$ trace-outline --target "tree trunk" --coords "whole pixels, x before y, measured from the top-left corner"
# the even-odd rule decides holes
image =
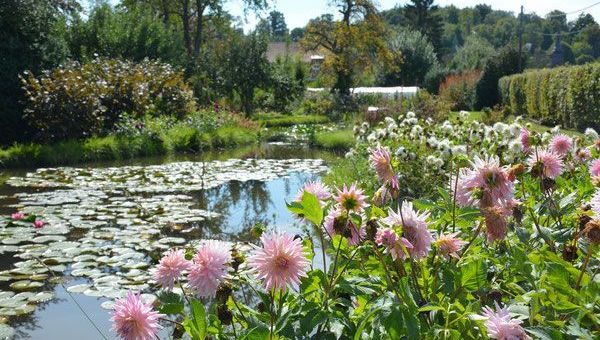
[[[192,47],[190,23],[190,14],[189,1],[191,0],[183,0],[183,6],[182,17],[183,25],[184,41],[186,49],[188,56],[192,56]]]
[[[200,48],[202,43],[203,33],[203,22],[204,24],[203,18],[204,12],[206,8],[206,5],[203,0],[196,0],[197,12],[197,16],[196,33],[194,43],[194,57],[198,57],[200,52]]]
[[[168,4],[168,0],[162,0],[163,21],[163,22],[165,26],[168,26],[170,17],[169,9]]]

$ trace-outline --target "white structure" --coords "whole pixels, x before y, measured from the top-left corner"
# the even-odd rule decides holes
[[[400,86],[398,87],[362,87],[352,88],[350,92],[354,95],[359,94],[380,94],[384,97],[402,97],[406,98],[410,97],[415,96],[419,89],[419,88],[415,86],[411,87],[404,87]],[[324,88],[307,88],[307,91],[312,92],[321,92],[327,90]]]

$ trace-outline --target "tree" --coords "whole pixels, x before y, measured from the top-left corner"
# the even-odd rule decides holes
[[[405,16],[410,27],[421,32],[422,34],[426,36],[435,48],[436,52],[440,51],[441,46],[442,26],[443,26],[442,19],[438,12],[438,6],[433,4],[435,0],[411,0],[412,4],[407,4],[405,7]]]
[[[591,26],[598,25],[594,19],[592,15],[588,14],[581,13],[577,19],[573,22],[571,23],[571,27],[570,31],[573,33],[580,31],[586,28]]]
[[[225,88],[231,93],[237,93],[240,98],[242,110],[248,114],[253,111],[254,93],[256,89],[267,85],[269,80],[269,63],[266,57],[268,42],[259,35],[255,33],[248,36],[233,37],[229,44],[230,47],[226,54],[225,60],[222,66],[222,73],[225,80]]]
[[[0,143],[7,144],[19,140],[24,140],[30,131],[22,119],[22,102],[24,97],[19,80],[19,74],[27,70],[34,72],[53,67],[64,61],[69,53],[66,39],[67,19],[70,15],[80,9],[75,1],[63,0],[40,1],[36,0],[3,0],[0,6],[0,38],[2,42],[0,46]]]
[[[484,23],[485,20],[488,15],[493,11],[491,6],[489,5],[483,4],[479,4],[474,7],[476,15],[474,19],[475,23],[475,24],[479,24]]]
[[[558,10],[554,10],[549,12],[546,16],[545,26],[549,28],[550,32],[555,33],[563,32],[568,31],[568,29],[566,13]]]
[[[350,89],[355,83],[355,76],[359,70],[372,69],[376,60],[386,62],[391,60],[391,55],[387,49],[387,45],[384,39],[384,26],[379,16],[372,0],[336,0],[332,3],[343,17],[338,21],[334,21],[331,15],[314,19],[309,22],[303,44],[307,50],[323,50],[326,54],[324,68],[332,71],[335,79],[331,91],[335,91],[345,96],[350,94]]]
[[[465,43],[454,56],[449,65],[452,70],[461,71],[480,69],[484,67],[486,63],[495,53],[494,47],[486,40],[477,35],[473,34],[466,39]]]
[[[405,29],[401,29],[393,34],[389,39],[389,49],[396,58],[395,62],[402,66],[392,71],[385,68],[383,70],[380,81],[383,86],[396,86],[400,85],[411,86],[422,86],[425,76],[431,69],[439,66],[433,47],[426,37],[417,31],[412,31]]]
[[[223,6],[227,0],[124,0],[122,4],[126,7],[135,6],[140,3],[149,3],[163,18],[163,22],[167,25],[175,24],[180,25],[183,32],[183,36],[184,46],[189,57],[196,59],[199,57],[204,39],[206,24],[207,19],[219,18],[224,14]],[[242,0],[246,9],[257,10],[262,10],[268,6],[268,0]],[[177,20],[172,20],[172,15],[176,16]]]
[[[297,27],[298,28],[294,28],[290,33],[290,39],[294,42],[298,42],[303,38],[305,33],[305,30],[306,29]]]
[[[507,46],[501,50],[493,57],[489,59],[485,66],[481,77],[476,86],[476,100],[475,109],[479,110],[485,107],[492,107],[500,102],[498,86],[498,82],[501,77],[508,75],[513,74],[518,72],[519,58],[519,52],[510,46]]]
[[[270,31],[270,35],[272,40],[279,41],[283,41],[288,34],[288,30],[283,13],[276,11],[271,11],[269,15]]]

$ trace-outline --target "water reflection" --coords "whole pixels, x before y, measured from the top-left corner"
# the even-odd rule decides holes
[[[40,203],[46,218],[64,222],[60,218],[73,217],[74,212],[85,207],[87,216],[77,217],[76,222],[68,227],[67,240],[104,247],[107,252],[94,254],[97,258],[115,256],[112,246],[129,247],[146,254],[144,261],[157,262],[149,256],[151,251],[156,251],[157,239],[172,236],[193,240],[209,238],[236,241],[248,240],[252,226],[259,222],[275,229],[301,233],[298,225],[286,208],[285,203],[293,199],[296,193],[306,181],[316,179],[319,175],[313,172],[298,170],[284,176],[264,181],[232,179],[215,186],[208,186],[204,189],[180,192],[170,192],[168,196],[155,192],[132,193],[125,190],[103,189],[95,182],[87,189],[102,192],[107,196],[93,201],[85,198],[87,190],[79,186],[75,188],[13,187],[6,185],[0,188],[0,195],[7,195],[1,200],[4,214],[16,209],[7,205],[34,203],[42,198],[35,196],[44,193],[55,197],[60,190],[68,198],[78,197],[79,201],[54,205],[49,209]],[[55,299],[38,306],[35,312],[24,317],[10,318],[10,324],[17,330],[17,338],[48,339],[90,339],[101,338],[70,299],[61,285],[47,283],[42,289],[55,291]],[[281,159],[300,158],[330,158],[334,156],[307,149],[276,146],[268,146],[256,149],[237,150],[237,157]],[[203,220],[175,224],[177,217],[158,213],[157,207],[143,208],[147,199],[155,200],[175,197],[182,194],[183,210],[208,212]],[[110,299],[72,293],[105,335],[115,336],[110,331],[109,312],[99,306]],[[92,277],[72,276],[72,265],[68,263],[63,278],[67,287],[79,284],[94,284],[96,279]],[[135,160],[123,165],[145,165],[163,162],[198,160],[197,156],[184,156],[180,158]],[[111,267],[110,262],[101,264],[97,268],[106,275],[121,275],[131,269],[124,269],[123,264]],[[23,260],[6,252],[0,261],[4,270],[13,268],[14,263]],[[232,154],[221,153],[210,155],[204,155],[203,162],[219,159],[228,159]],[[115,166],[115,164],[87,164],[95,169],[102,166]],[[149,237],[150,239],[135,240],[130,237]],[[12,175],[25,175],[24,171],[16,171]],[[94,226],[81,227],[92,222]],[[153,230],[161,234],[153,236]],[[78,190],[81,198],[74,194]],[[175,211],[180,214],[181,206]],[[142,173],[135,176],[146,176]]]

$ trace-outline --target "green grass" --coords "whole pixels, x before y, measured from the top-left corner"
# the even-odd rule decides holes
[[[324,131],[316,133],[312,141],[312,145],[321,148],[332,150],[346,150],[351,148],[355,143],[355,138],[353,134],[352,130],[346,129],[345,130],[331,131]]]
[[[327,116],[315,115],[294,115],[290,116],[280,115],[266,114],[262,114],[257,116],[257,121],[261,123],[264,127],[287,127],[295,125],[306,124],[324,124],[329,122],[329,118]]]
[[[16,144],[10,147],[0,150],[0,168],[66,165],[90,161],[119,160],[137,157],[170,154],[181,152],[198,152],[205,149],[229,147],[253,144],[258,141],[258,131],[253,129],[235,126],[228,126],[220,127],[209,133],[201,133],[192,127],[177,125],[158,136],[141,135],[129,137],[109,135],[104,137],[92,137],[81,141],[75,140],[69,140],[47,145],[35,144]]]

